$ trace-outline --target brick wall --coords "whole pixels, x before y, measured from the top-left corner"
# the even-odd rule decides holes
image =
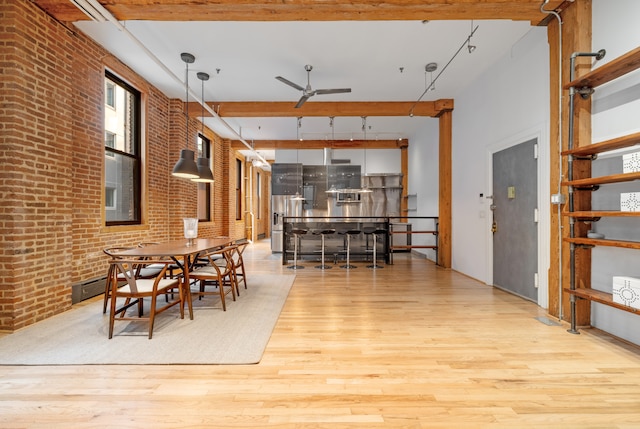
[[[70,32],[27,2],[1,2],[0,7],[0,63],[2,67],[0,89],[1,106],[0,187],[0,219],[2,232],[0,283],[0,329],[12,330],[70,308],[70,291],[68,286],[72,277],[71,269],[58,269],[65,266],[72,255],[73,170],[72,131],[73,82],[69,77],[74,73],[73,46],[68,43]]]
[[[28,1],[0,2],[0,164],[0,330],[12,331],[71,308],[71,284],[105,275],[107,266],[103,248],[113,246],[132,246],[144,241],[162,241],[182,237],[182,219],[196,214],[196,184],[172,177],[170,172],[185,144],[185,119],[182,101],[169,99],[84,35],[55,21]],[[104,116],[103,83],[105,68],[110,70],[141,91],[144,111],[144,147],[143,226],[105,227],[103,211]],[[234,194],[229,192],[230,159],[235,157],[229,143],[206,130],[207,135],[214,144],[213,221],[201,225],[200,236],[230,235],[236,238],[244,237],[244,223],[240,229],[235,219]],[[195,148],[196,135],[201,126],[200,122],[192,119],[189,125],[191,149]]]

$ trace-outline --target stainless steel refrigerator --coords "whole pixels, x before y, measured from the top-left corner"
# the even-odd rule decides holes
[[[281,253],[283,250],[284,228],[284,217],[298,217],[302,216],[302,205],[303,201],[298,199],[292,199],[292,195],[273,195],[271,202],[271,249],[273,253]]]

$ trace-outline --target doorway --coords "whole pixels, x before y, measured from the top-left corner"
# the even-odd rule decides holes
[[[493,219],[492,223],[493,241],[493,285],[534,302],[538,301],[538,283],[537,279],[538,257],[538,214],[537,210],[538,192],[537,139],[532,139],[500,151],[493,154],[493,196],[491,208]]]

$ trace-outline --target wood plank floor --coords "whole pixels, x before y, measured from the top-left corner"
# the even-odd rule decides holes
[[[394,264],[373,272],[362,263],[352,272],[337,268],[322,272],[311,267],[317,263],[304,261],[307,268],[300,270],[261,363],[248,366],[0,366],[0,428],[353,428],[640,428],[640,351],[597,331],[584,331],[580,336],[566,333],[567,326],[550,326],[537,319],[547,314],[531,303],[410,255],[395,255]],[[251,245],[246,253],[249,289],[252,277],[266,271],[289,271],[269,252],[268,241]]]

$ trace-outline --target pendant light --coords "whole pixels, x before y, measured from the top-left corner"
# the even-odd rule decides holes
[[[373,192],[368,187],[366,176],[367,172],[367,140],[366,129],[367,123],[366,125],[367,117],[362,115],[362,128],[364,140],[364,169],[363,176],[361,180],[361,187],[360,192],[365,193]]]
[[[197,159],[197,166],[199,174],[199,177],[191,180],[195,182],[208,183],[213,183],[214,179],[213,174],[210,167],[210,159],[204,156],[205,153],[203,148],[202,156]],[[197,72],[197,76],[202,82],[201,102],[202,110],[201,116],[202,131],[201,133],[204,138],[204,105],[205,101],[204,96],[204,82],[209,79],[209,74],[202,72]]]
[[[302,174],[296,176],[299,178],[299,183],[297,183],[297,190],[295,194],[289,199],[299,201],[303,201],[306,199],[300,193],[300,189],[301,191],[303,186],[302,179],[303,181]],[[301,142],[303,139],[299,137],[299,130],[301,127],[301,123],[302,117],[297,117],[297,137]],[[299,149],[297,144],[296,151],[296,164],[299,164]]]
[[[180,178],[191,179],[199,178],[199,173],[198,168],[194,160],[194,151],[188,149],[189,137],[189,126],[188,103],[188,95],[189,91],[188,80],[188,74],[189,64],[194,63],[196,58],[191,54],[187,53],[181,53],[181,59],[186,63],[186,77],[185,81],[186,97],[185,106],[186,128],[186,142],[185,149],[181,149],[180,158],[173,168],[172,175]]]

